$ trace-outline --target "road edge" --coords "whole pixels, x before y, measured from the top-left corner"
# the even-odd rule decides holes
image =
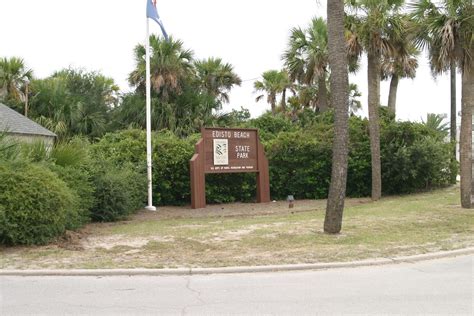
[[[60,270],[0,270],[0,276],[161,276],[172,275],[176,276],[185,275],[233,274],[240,273],[274,272],[291,271],[320,270],[376,266],[392,264],[411,263],[428,260],[446,258],[464,255],[474,254],[474,247],[455,250],[391,258],[383,258],[359,261],[304,264],[276,265],[260,266],[225,267],[211,268],[187,268],[165,269],[82,269]]]

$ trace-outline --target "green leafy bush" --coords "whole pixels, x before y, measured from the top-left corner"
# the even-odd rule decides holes
[[[180,205],[189,203],[190,199],[190,186],[189,161],[194,153],[194,148],[195,138],[181,139],[170,133],[153,133],[153,180],[154,202],[157,205],[170,204],[168,201],[173,201],[171,204],[176,204]]]
[[[314,116],[303,129],[298,123],[292,123],[287,117],[266,115],[247,123],[251,127],[258,127],[269,160],[271,195],[273,199],[285,199],[290,193],[297,198],[323,198],[327,197],[331,174],[333,131],[333,113],[330,111]],[[397,122],[386,112],[381,123],[382,183],[383,194],[396,194],[413,192],[450,184],[447,179],[457,170],[450,160],[449,151],[452,145],[445,142],[434,132],[422,124],[407,122]],[[153,133],[153,188],[155,205],[181,205],[190,203],[189,161],[194,153],[194,146],[201,135],[196,134],[186,138],[180,138],[169,132]],[[349,150],[347,195],[357,197],[371,195],[371,162],[368,120],[354,116],[349,119]],[[146,164],[145,131],[128,130],[106,135],[101,141],[93,146],[96,155],[103,155],[119,168],[128,163],[133,165],[133,169],[146,178]],[[237,201],[254,201],[256,194],[255,174],[207,174],[206,179],[206,199],[208,203],[223,203]]]
[[[327,196],[331,171],[331,142],[322,142],[312,135],[307,133],[295,132],[289,133],[282,133],[275,139],[267,144],[266,149],[266,153],[269,160],[270,170],[270,183],[272,198],[283,199],[290,195],[294,195],[296,199],[323,198]]]
[[[90,213],[92,208],[95,204],[94,189],[91,177],[88,171],[80,166],[70,166],[50,165],[49,168],[58,175],[61,180],[64,181],[76,198],[77,202],[76,209],[78,210],[68,217],[66,228],[70,230],[78,229],[90,221]]]
[[[257,128],[259,131],[260,140],[265,141],[273,139],[280,133],[283,132],[297,131],[298,129],[297,125],[293,124],[291,120],[287,117],[281,114],[277,115],[274,115],[270,113],[265,113],[259,117],[252,120],[245,127],[253,128]]]
[[[451,155],[452,145],[443,141],[436,132],[424,124],[407,122],[390,122],[384,126],[381,133],[382,175],[382,186],[384,194],[395,194],[408,193],[446,185],[450,183],[451,174],[457,172],[456,166],[453,168],[450,159]]]
[[[44,244],[65,231],[70,217],[77,215],[77,201],[69,188],[52,172],[42,165],[23,162],[10,162],[2,161],[0,165],[0,209],[0,243],[9,245],[30,244]]]
[[[90,169],[91,178],[94,189],[94,199],[95,203],[91,209],[91,219],[95,221],[114,221],[126,218],[129,215],[136,210],[144,206],[146,194],[146,177],[134,170],[132,166],[128,164],[118,167],[108,160],[104,159],[95,163]]]
[[[371,193],[371,162],[370,143],[368,131],[368,120],[363,120],[357,117],[351,117],[349,121],[349,151],[348,166],[347,189],[346,193],[348,196],[357,197],[369,196]]]
[[[206,174],[206,199],[208,203],[220,203],[243,202],[254,202],[256,199],[256,174],[252,173],[236,173],[232,174]]]
[[[138,166],[143,164],[146,160],[146,134],[144,130],[133,129],[129,129],[113,133],[108,133],[101,138],[100,141],[92,145],[91,150],[92,156],[96,159],[105,157],[118,166],[128,163]]]

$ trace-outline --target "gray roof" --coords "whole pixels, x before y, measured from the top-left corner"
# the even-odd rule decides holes
[[[43,127],[37,123],[31,120],[5,105],[0,103],[0,132],[5,132],[15,134],[38,135],[52,137],[56,137],[56,134]]]

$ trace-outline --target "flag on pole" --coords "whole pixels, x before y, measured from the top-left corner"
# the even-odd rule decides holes
[[[160,18],[157,11],[156,4],[156,0],[147,0],[147,18],[149,18],[153,20],[158,24],[161,29],[162,32],[165,39],[168,40],[168,35]]]

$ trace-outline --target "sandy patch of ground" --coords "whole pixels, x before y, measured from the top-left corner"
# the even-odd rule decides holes
[[[91,236],[82,241],[81,245],[85,250],[101,248],[104,249],[109,250],[115,247],[121,246],[133,248],[140,248],[146,245],[151,241],[158,242],[172,242],[173,238],[160,237],[156,236],[142,237],[134,237],[119,235],[110,235],[106,236]]]

